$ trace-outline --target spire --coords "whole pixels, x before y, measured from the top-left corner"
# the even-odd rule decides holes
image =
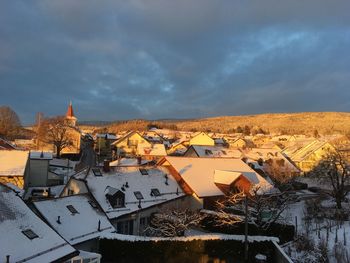
[[[66,117],[70,118],[75,117],[74,114],[72,104],[71,100],[67,110]]]

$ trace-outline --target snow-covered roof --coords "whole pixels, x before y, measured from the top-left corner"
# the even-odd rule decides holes
[[[68,159],[63,159],[53,158],[53,159],[49,161],[49,165],[51,166],[62,167],[67,168],[65,167],[74,168],[77,162],[76,161],[72,161]]]
[[[107,174],[101,170],[103,176],[95,176],[92,170],[89,174],[86,178],[87,183],[91,193],[100,205],[109,218],[114,218],[165,202],[183,196],[184,194],[181,188],[166,167],[157,167],[153,166],[140,168],[136,167],[119,167]],[[121,191],[125,194],[125,207],[117,208],[113,208],[105,196],[110,186]],[[138,207],[139,202],[134,193],[138,191],[141,193],[143,197],[141,201],[141,208]],[[152,189],[158,189],[160,196],[151,195]],[[141,171],[144,173],[147,172],[144,176]],[[127,182],[128,187],[125,186]]]
[[[10,255],[10,262],[21,262],[44,263],[54,261],[71,254],[76,250],[61,237],[34,214],[21,199],[11,190],[0,184],[0,249],[1,261],[5,260],[5,255]]]
[[[137,149],[137,154],[144,156],[165,156],[167,155],[166,150],[164,144],[154,144],[151,146],[150,146],[146,144],[138,144]]]
[[[242,153],[240,150],[236,149],[228,149],[223,147],[215,146],[192,145],[193,149],[195,150],[199,157],[203,157],[210,158],[214,157],[231,158],[240,158],[242,157]]]
[[[4,150],[0,151],[0,176],[23,176],[24,174],[28,158],[28,151],[10,150]]]
[[[240,159],[230,158],[200,158],[178,157],[171,157],[169,156],[164,158],[175,169],[194,192],[200,197],[216,196],[223,195],[223,193],[215,184],[215,171],[219,170],[236,172],[240,173],[254,185],[258,186],[265,191],[268,191],[274,187]]]
[[[71,244],[74,245],[91,239],[98,238],[102,233],[115,231],[115,228],[110,223],[105,214],[100,210],[95,202],[86,194],[82,195],[76,195],[42,201],[34,202],[34,205],[51,226],[54,229]],[[77,213],[71,211],[66,207],[73,206],[69,209],[75,209]],[[100,221],[100,232],[98,229],[99,223]],[[58,217],[60,218],[58,222]]]
[[[48,160],[52,160],[53,158],[53,153],[51,152],[39,152],[31,151],[30,154],[30,159],[35,159]]]
[[[150,162],[148,161],[150,160],[141,159],[141,163],[139,165],[137,158],[121,158],[121,159],[110,162],[110,166],[114,167],[115,166],[135,166],[144,165]]]
[[[229,185],[237,179],[243,174],[239,172],[220,170],[215,170],[214,173],[214,182],[217,183],[222,184]]]
[[[2,138],[0,138],[0,150],[19,150],[19,148],[14,144],[13,143]]]
[[[96,138],[101,138],[109,140],[117,140],[119,137],[113,134],[105,133],[98,133],[100,134],[96,134]]]

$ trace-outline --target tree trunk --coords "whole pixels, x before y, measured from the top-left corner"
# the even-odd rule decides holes
[[[336,205],[338,209],[342,209],[342,208],[341,204],[342,200],[340,197],[336,197]]]
[[[56,147],[56,158],[60,159],[61,157],[61,147],[57,146]]]

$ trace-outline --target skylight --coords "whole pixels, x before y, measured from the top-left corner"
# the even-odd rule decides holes
[[[27,230],[24,230],[21,232],[31,240],[39,237],[37,234],[30,229],[25,229]]]
[[[139,169],[141,174],[144,175],[148,175],[148,171],[145,169],[141,168]]]
[[[152,190],[151,188],[151,196],[160,196],[161,195],[159,190],[157,188],[153,188]]]
[[[97,204],[91,200],[88,201],[88,202],[91,206],[92,207],[96,209],[98,208]]]
[[[137,191],[135,192],[134,193],[134,194],[137,200],[138,199],[139,200],[144,199],[142,193],[138,191]]]
[[[92,168],[92,170],[95,176],[102,176],[102,174],[99,168]]]
[[[66,206],[69,211],[73,214],[79,213],[78,212],[74,207],[73,205],[68,205]]]

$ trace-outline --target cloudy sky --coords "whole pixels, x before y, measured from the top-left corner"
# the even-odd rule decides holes
[[[47,116],[64,114],[68,103],[72,100],[78,120],[113,120],[135,118],[157,119],[162,118],[185,118],[263,113],[268,112],[333,111],[350,111],[350,1],[310,0],[306,1],[254,0],[250,1],[236,0],[219,1],[205,0],[112,0],[60,0],[14,1],[0,0],[0,105],[9,105],[18,113],[23,123],[33,123],[36,112],[42,112]]]

